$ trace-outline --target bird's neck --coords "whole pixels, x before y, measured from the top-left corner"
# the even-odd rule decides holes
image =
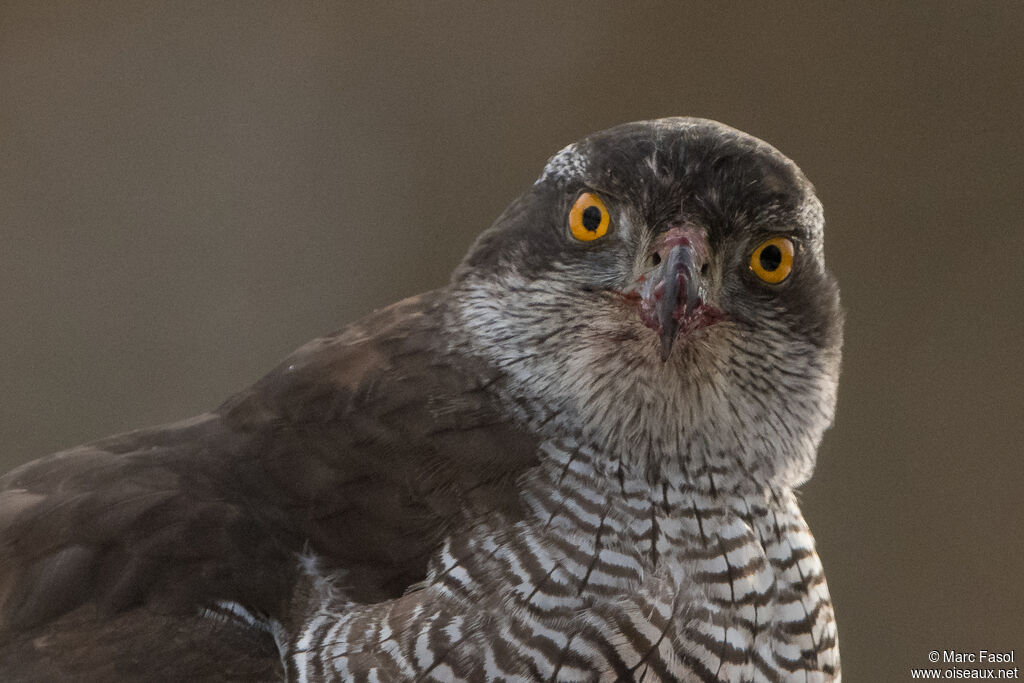
[[[647,472],[651,482],[674,476],[712,490],[789,490],[799,485],[811,475],[820,438],[831,419],[835,396],[834,372],[825,358],[820,368],[787,368],[786,359],[793,356],[806,365],[808,355],[781,349],[778,365],[761,369],[762,377],[737,376],[732,357],[696,343],[682,347],[669,363],[662,363],[653,348],[648,359],[642,340],[615,340],[610,328],[603,337],[592,325],[581,332],[567,328],[551,333],[550,310],[538,312],[514,294],[523,283],[509,282],[500,285],[468,282],[455,290],[447,324],[453,348],[478,357],[498,370],[503,379],[491,386],[515,417],[543,439],[565,439],[599,453],[608,463],[625,463]],[[745,342],[719,338],[718,349]],[[743,337],[742,332],[725,329],[715,334]],[[774,394],[761,391],[760,386],[769,386]]]

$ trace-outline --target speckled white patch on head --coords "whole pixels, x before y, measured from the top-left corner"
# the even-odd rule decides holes
[[[572,178],[581,176],[586,172],[588,157],[578,149],[577,142],[563,148],[550,159],[535,184],[552,179],[566,180]]]
[[[812,234],[817,238],[812,243],[812,248],[816,258],[823,262],[824,257],[822,236],[824,231],[824,222],[823,209],[821,204],[817,197],[810,195],[805,200],[799,210],[798,214],[800,224],[807,226],[810,228]]]

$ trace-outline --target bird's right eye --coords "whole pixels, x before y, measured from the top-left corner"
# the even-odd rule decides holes
[[[586,242],[592,241],[604,236],[608,230],[610,222],[610,215],[604,204],[597,195],[589,192],[583,192],[576,200],[569,214],[569,226],[571,234],[578,240]]]

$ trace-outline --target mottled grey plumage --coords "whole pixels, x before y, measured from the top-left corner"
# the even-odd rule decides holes
[[[265,378],[215,411],[183,424],[124,435],[31,463],[0,479],[0,676],[19,677],[230,679],[361,680],[838,680],[837,635],[824,575],[792,491],[810,476],[818,443],[833,414],[841,341],[838,292],[823,263],[821,206],[800,170],[773,148],[731,128],[699,119],[665,119],[615,127],[570,146],[551,159],[540,179],[480,237],[446,288],[404,301],[301,349]],[[756,246],[779,236],[796,246],[790,275],[774,285],[755,277],[749,260]],[[609,219],[605,236],[582,242],[568,229],[570,210],[585,191],[600,197]]]

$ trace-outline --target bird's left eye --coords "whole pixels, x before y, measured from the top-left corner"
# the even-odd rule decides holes
[[[774,237],[763,242],[751,253],[749,264],[750,270],[763,281],[770,284],[778,284],[785,280],[792,270],[795,250],[793,242],[786,237]]]
[[[595,240],[607,234],[610,222],[610,217],[607,209],[599,197],[591,192],[584,192],[578,197],[569,213],[569,225],[571,234],[578,240],[586,242]]]

